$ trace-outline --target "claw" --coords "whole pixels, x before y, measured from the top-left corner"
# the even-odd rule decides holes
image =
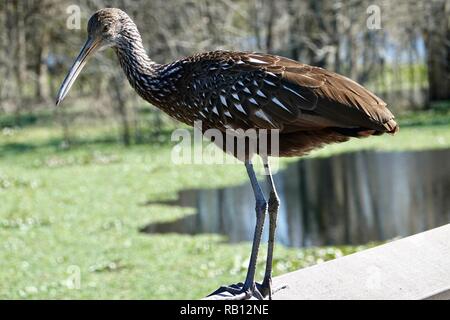
[[[228,300],[249,300],[251,299],[264,300],[266,296],[261,293],[262,286],[255,283],[246,289],[243,283],[239,283],[229,286],[223,286],[209,295],[208,295],[207,299]]]
[[[266,297],[268,296],[268,299],[271,300],[272,300],[272,279],[270,278],[265,278],[261,286],[261,290],[263,295]]]

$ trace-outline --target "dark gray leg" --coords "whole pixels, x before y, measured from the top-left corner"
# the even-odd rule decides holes
[[[246,161],[245,164],[251,183],[255,197],[256,203],[256,223],[251,254],[247,275],[244,285],[244,289],[254,288],[255,284],[254,280],[257,260],[258,253],[262,234],[267,207],[267,203],[264,197],[264,195],[259,184],[255,173],[251,161]]]
[[[273,253],[277,220],[279,204],[279,200],[273,178],[269,163],[267,158],[263,158],[265,172],[267,176],[267,180],[270,188],[270,193],[268,205],[269,221],[269,231],[268,250],[267,254],[266,267],[264,279],[262,285],[262,293],[264,296],[268,295],[270,300],[272,297],[272,267]]]
[[[260,292],[261,286],[256,284],[254,279],[255,277],[257,258],[261,240],[265,217],[267,208],[267,204],[253,168],[251,161],[247,160],[245,164],[248,173],[255,197],[256,203],[256,223],[249,265],[246,278],[244,284],[240,284],[226,287],[221,287],[210,295],[211,296],[219,295],[225,292],[232,294],[232,296],[223,296],[224,299],[235,300],[248,299],[252,297],[259,299],[263,299],[264,297]]]

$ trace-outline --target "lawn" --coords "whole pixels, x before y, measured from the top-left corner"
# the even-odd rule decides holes
[[[2,127],[0,134],[0,299],[12,298],[119,299],[135,299],[200,298],[220,286],[244,280],[250,248],[250,243],[228,244],[222,236],[212,234],[191,236],[178,234],[148,235],[138,230],[151,222],[173,220],[192,213],[192,209],[161,205],[143,205],[147,202],[174,199],[179,190],[189,188],[210,188],[238,184],[247,179],[243,165],[173,165],[170,160],[172,144],[167,137],[163,142],[125,147],[102,138],[108,131],[108,126],[75,125],[72,131],[76,143],[70,148],[64,148],[61,139],[61,129],[55,125],[38,123],[18,128]],[[450,112],[446,109],[400,116],[401,131],[396,137],[382,136],[330,146],[309,156],[316,157],[363,149],[402,150],[445,148],[450,147]],[[353,252],[364,247],[342,247],[295,249],[278,245],[275,254],[274,274],[280,274]],[[264,265],[264,249],[259,264],[260,278]]]

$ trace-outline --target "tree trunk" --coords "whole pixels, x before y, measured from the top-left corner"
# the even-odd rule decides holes
[[[35,69],[37,79],[36,84],[36,90],[35,95],[38,100],[45,101],[49,100],[49,93],[48,70],[47,65],[45,61],[48,56],[49,50],[49,35],[45,30],[41,40],[38,44],[36,48],[36,71]]]
[[[430,101],[434,101],[450,99],[450,12],[450,0],[439,1],[431,2],[431,16],[425,34],[427,54],[428,71],[429,93]]]
[[[16,17],[16,50],[15,54],[16,58],[16,76],[17,80],[19,100],[23,97],[24,86],[26,79],[26,40],[24,14],[25,16],[24,7],[23,9],[24,4],[17,0],[15,1]]]
[[[272,53],[273,47],[273,39],[274,37],[273,32],[273,28],[275,17],[276,12],[274,11],[276,10],[275,5],[275,1],[269,0],[268,9],[268,18],[266,28],[267,31],[266,36],[266,51],[270,53]]]
[[[129,146],[131,143],[130,126],[129,128],[128,114],[126,108],[127,99],[124,95],[123,91],[124,85],[124,80],[122,76],[115,75],[113,77],[113,81],[115,94],[115,98],[116,108],[120,117],[121,126],[122,130],[121,134],[123,145]]]

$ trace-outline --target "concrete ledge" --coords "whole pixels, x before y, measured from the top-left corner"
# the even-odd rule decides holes
[[[272,299],[415,299],[450,299],[450,224],[435,229],[398,240],[370,249],[334,260],[277,277],[273,281],[274,287],[287,285],[287,288],[276,293]]]

